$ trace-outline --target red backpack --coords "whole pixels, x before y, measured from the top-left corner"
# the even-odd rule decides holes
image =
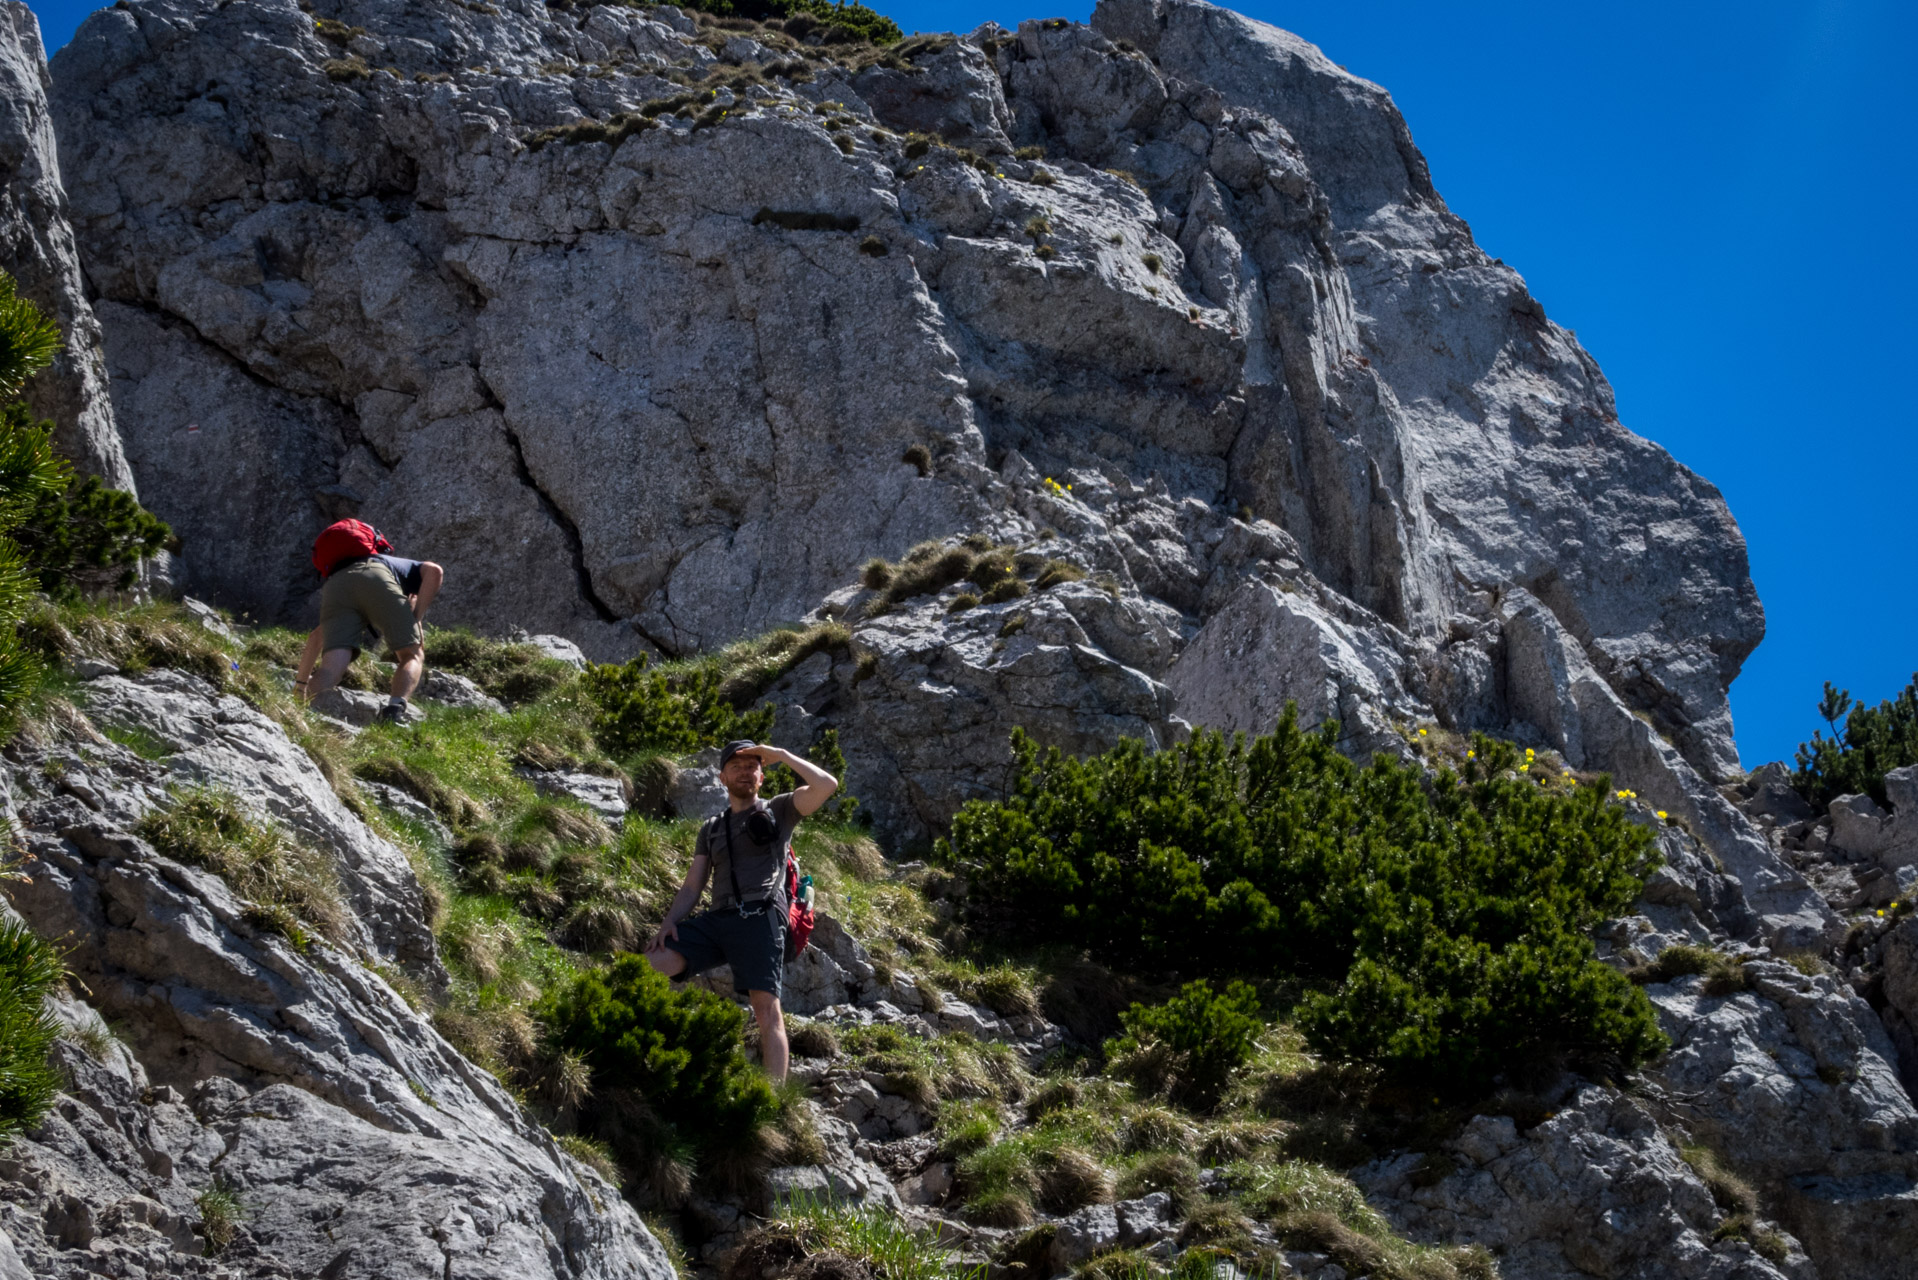
[[[376,529],[362,521],[348,518],[338,521],[322,531],[313,544],[312,563],[323,579],[344,561],[364,558],[391,550],[391,545]]]
[[[802,900],[802,884],[797,862],[789,844],[786,850],[787,891],[788,897],[788,926],[785,949],[787,963],[795,960],[805,949],[816,924],[816,913],[811,898],[811,876],[804,877]]]

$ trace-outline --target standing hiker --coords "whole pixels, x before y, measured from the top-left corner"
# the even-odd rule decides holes
[[[309,703],[340,683],[369,629],[377,633],[394,655],[396,664],[388,702],[378,714],[383,721],[400,722],[423,674],[424,656],[422,620],[443,583],[443,570],[437,563],[413,561],[394,556],[386,539],[364,522],[347,518],[328,527],[316,538],[311,560],[323,579],[319,625],[308,636],[295,682],[304,700]]]
[[[786,849],[799,822],[819,809],[838,789],[835,777],[787,750],[748,741],[732,741],[723,748],[718,777],[728,794],[730,806],[699,829],[691,867],[660,928],[645,950],[652,967],[670,978],[690,976],[724,963],[731,966],[735,990],[745,991],[760,1031],[763,1066],[775,1082],[784,1080],[790,1056],[780,1003],[788,919]],[[785,764],[801,779],[798,788],[765,801],[758,798],[766,764]],[[687,919],[711,876],[711,905],[705,913]]]

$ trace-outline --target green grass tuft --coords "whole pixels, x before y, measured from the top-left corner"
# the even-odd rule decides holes
[[[307,943],[306,925],[334,943],[346,939],[349,917],[331,858],[281,830],[248,814],[232,794],[208,788],[186,788],[175,793],[172,806],[148,815],[137,824],[135,832],[166,856],[214,872],[248,903],[247,922],[286,937],[302,950]]]

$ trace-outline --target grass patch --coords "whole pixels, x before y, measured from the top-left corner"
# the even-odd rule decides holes
[[[109,725],[101,728],[101,733],[110,740],[124,747],[145,759],[155,762],[175,753],[170,745],[155,735],[138,727],[122,727]]]
[[[1630,969],[1627,976],[1638,985],[1669,982],[1679,977],[1696,974],[1703,975],[1705,994],[1724,997],[1746,989],[1747,981],[1743,966],[1735,957],[1704,947],[1688,944],[1666,947],[1651,963]]]
[[[1291,1161],[1274,1166],[1233,1172],[1241,1203],[1257,1216],[1268,1219],[1287,1247],[1325,1253],[1351,1275],[1368,1274],[1388,1280],[1489,1280],[1497,1274],[1489,1254],[1479,1247],[1453,1248],[1416,1245],[1399,1238],[1350,1181],[1330,1169],[1307,1162]]]
[[[591,1169],[618,1189],[623,1181],[613,1150],[605,1144],[577,1134],[568,1134],[557,1137],[556,1141],[563,1151]]]
[[[194,1198],[200,1213],[199,1228],[208,1256],[219,1256],[231,1245],[247,1212],[235,1186],[221,1175],[216,1174],[212,1183]]]
[[[883,1209],[849,1207],[832,1199],[801,1194],[794,1196],[782,1206],[779,1215],[745,1244],[726,1274],[739,1279],[777,1273],[781,1264],[807,1259],[810,1276],[870,1275],[877,1280],[985,1280],[986,1266],[960,1267],[953,1262],[952,1253],[936,1232],[914,1230]],[[835,1270],[831,1260],[842,1260]]]
[[[1719,1208],[1729,1215],[1751,1219],[1759,1210],[1758,1194],[1749,1183],[1735,1174],[1712,1149],[1701,1144],[1680,1147],[1680,1155],[1705,1184]]]
[[[138,823],[135,832],[166,856],[218,874],[249,906],[245,917],[250,924],[280,934],[302,950],[308,943],[307,928],[338,944],[346,938],[349,918],[331,859],[272,824],[254,820],[231,794],[206,787],[178,790],[170,807],[150,814]]]

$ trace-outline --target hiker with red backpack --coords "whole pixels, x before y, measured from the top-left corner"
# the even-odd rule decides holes
[[[837,791],[838,781],[830,774],[787,750],[748,741],[733,741],[721,749],[719,779],[729,795],[729,806],[700,828],[689,873],[645,952],[653,968],[671,978],[691,976],[724,963],[731,965],[734,989],[745,991],[760,1031],[763,1067],[775,1082],[784,1080],[790,1058],[780,1002],[784,965],[801,951],[813,925],[809,878],[803,890],[790,849],[791,837],[799,822],[819,809]],[[801,785],[768,801],[758,797],[766,765],[783,763],[797,775]],[[711,905],[705,913],[687,918],[711,879]]]
[[[327,527],[315,540],[311,560],[323,579],[319,624],[307,638],[295,683],[301,697],[309,703],[338,684],[356,655],[368,630],[375,631],[393,653],[396,664],[388,702],[378,714],[383,721],[403,722],[409,697],[417,690],[424,668],[423,619],[443,580],[443,570],[435,563],[406,560],[391,554],[392,546],[376,529],[362,521],[347,518]]]

